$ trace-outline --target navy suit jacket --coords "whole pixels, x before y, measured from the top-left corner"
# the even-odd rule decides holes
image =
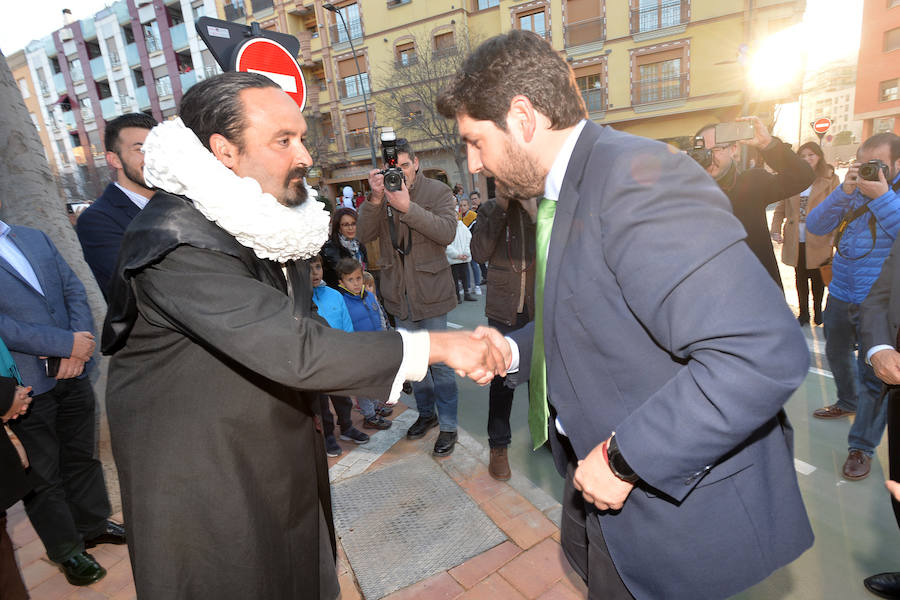
[[[99,198],[78,217],[76,228],[84,256],[105,298],[107,298],[109,286],[115,271],[119,250],[124,233],[133,218],[140,212],[140,208],[131,201],[114,183],[110,183]]]
[[[621,511],[597,513],[611,557],[629,590],[637,599],[725,598],[759,581],[806,550],[814,540],[800,495],[793,463],[792,432],[781,407],[805,378],[809,356],[802,333],[782,294],[744,242],[746,234],[717,185],[693,160],[663,144],[588,123],[577,141],[564,178],[550,240],[543,309],[549,396],[579,460],[615,431],[622,455],[643,481],[631,493]],[[527,380],[532,351],[532,324],[512,334],[521,351],[519,381]],[[555,457],[560,457],[558,438],[551,434]]]
[[[44,361],[39,356],[67,358],[71,355],[75,331],[94,331],[94,324],[83,285],[59,253],[50,239],[41,231],[25,227],[12,226],[8,237],[23,253],[33,268],[44,294],[38,292],[4,259],[0,256],[0,337],[7,345],[16,363],[24,384],[32,386],[34,396],[54,389],[57,380],[46,376]],[[82,377],[88,372],[89,361]]]

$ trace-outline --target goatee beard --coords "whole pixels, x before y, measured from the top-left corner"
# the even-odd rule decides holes
[[[305,184],[305,178],[307,173],[307,169],[303,167],[298,167],[290,171],[286,177],[285,188],[284,204],[289,207],[294,207],[299,206],[307,200],[308,194]]]

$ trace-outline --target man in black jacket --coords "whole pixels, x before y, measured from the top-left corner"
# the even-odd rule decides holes
[[[506,334],[522,327],[534,318],[534,275],[536,199],[519,201],[498,197],[485,202],[478,209],[477,225],[471,240],[472,259],[477,263],[489,263],[487,292],[485,310],[489,325]],[[496,376],[491,382],[489,396],[488,436],[490,449],[489,473],[495,479],[503,481],[511,477],[506,451],[511,441],[510,419],[514,390],[506,385],[506,377]]]
[[[738,146],[735,142],[717,144],[715,138],[715,125],[704,126],[695,135],[703,137],[705,148],[712,150],[712,162],[706,169],[731,201],[733,212],[743,225],[747,233],[746,242],[779,287],[783,288],[770,237],[766,215],[766,206],[799,193],[811,185],[815,176],[810,166],[779,139],[770,135],[766,127],[758,117],[752,116],[741,119],[751,121],[754,127],[754,138],[739,142],[759,149],[766,161],[776,173],[771,173],[762,168],[754,168],[744,171],[735,160]]]

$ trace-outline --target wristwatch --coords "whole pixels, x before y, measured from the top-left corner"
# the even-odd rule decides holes
[[[616,476],[626,482],[634,484],[640,479],[626,461],[619,450],[614,433],[608,443],[607,448],[608,462],[611,469]]]

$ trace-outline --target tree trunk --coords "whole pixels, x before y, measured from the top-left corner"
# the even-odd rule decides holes
[[[0,131],[0,219],[10,224],[32,227],[45,232],[85,286],[97,330],[97,338],[107,309],[105,302],[89,268],[85,262],[76,234],[67,216],[64,198],[60,197],[55,181],[44,155],[41,143],[4,55],[0,54]]]

